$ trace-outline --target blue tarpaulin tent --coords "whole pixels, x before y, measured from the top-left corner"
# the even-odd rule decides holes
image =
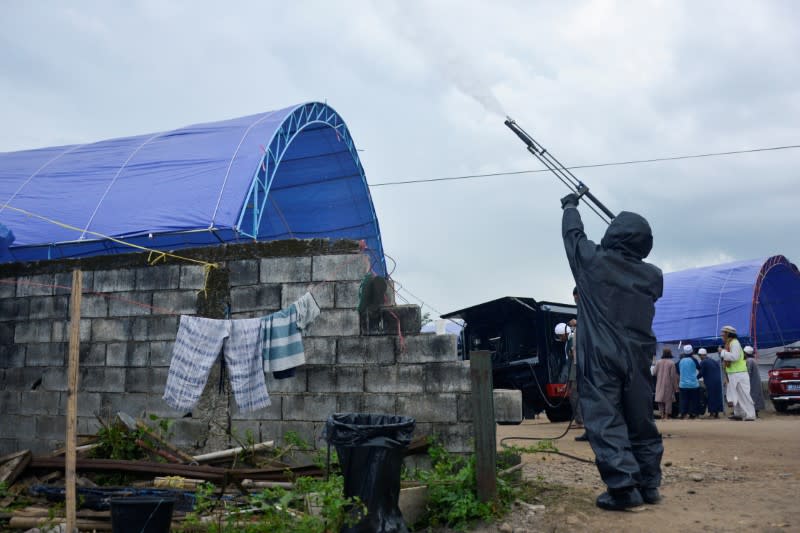
[[[107,237],[161,250],[253,240],[264,241],[291,238],[343,238],[364,240],[373,257],[373,268],[378,274],[386,273],[379,226],[357,150],[343,119],[324,103],[307,103],[279,110],[213,123],[199,124],[171,131],[85,144],[0,153],[0,222],[13,231],[16,239],[0,262],[18,262],[136,251]]]
[[[785,345],[800,340],[800,274],[796,266],[780,255],[770,257],[693,269],[664,274],[664,296],[657,302],[653,328],[660,343],[688,342],[696,346],[716,346],[719,342],[719,333],[722,326],[731,325],[736,327],[741,341],[763,348]]]

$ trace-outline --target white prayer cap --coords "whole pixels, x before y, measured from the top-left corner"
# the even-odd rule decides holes
[[[723,332],[737,334],[737,332],[736,328],[730,325],[726,325],[721,328],[722,333]]]
[[[701,355],[707,355],[707,350],[704,348],[702,348],[698,350],[698,354]]]
[[[555,326],[555,334],[558,336],[563,335],[567,335],[571,332],[571,328],[565,323],[560,323]]]
[[[744,352],[749,355],[754,353],[754,351],[753,347],[748,345],[744,347]]]
[[[683,346],[683,350],[685,354],[691,354],[693,353],[693,349],[692,345],[688,344]]]

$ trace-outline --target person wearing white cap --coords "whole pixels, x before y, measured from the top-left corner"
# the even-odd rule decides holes
[[[557,339],[565,343],[566,367],[562,378],[567,384],[569,396],[569,401],[572,409],[574,426],[577,429],[583,429],[583,417],[580,409],[579,398],[576,379],[577,374],[576,369],[576,354],[573,331],[571,327],[564,323],[558,323],[555,328],[555,332]],[[579,439],[576,436],[576,440],[587,440],[585,439]]]
[[[728,380],[726,394],[728,401],[733,404],[733,415],[728,418],[734,420],[743,420],[750,421],[755,420],[755,409],[750,393],[750,381],[745,360],[745,355],[737,336],[737,331],[733,326],[727,325],[721,329],[721,338],[724,343],[724,347],[719,347],[718,351],[723,362]]]
[[[719,413],[724,411],[723,410],[722,382],[720,365],[718,361],[708,356],[706,348],[701,348],[697,351],[701,359],[700,364],[700,372],[705,385],[707,396],[707,408],[709,413],[709,417],[715,419],[719,419]]]
[[[755,355],[753,347],[745,345],[744,350],[748,374],[750,383],[750,396],[753,401],[756,417],[759,417],[759,411],[765,410],[765,405],[760,374],[757,363],[755,359]]]
[[[680,418],[685,420],[687,413],[690,419],[695,419],[699,414],[700,395],[700,390],[698,378],[698,365],[696,361],[693,357],[693,349],[692,345],[688,344],[683,346],[683,353],[678,365],[680,376]]]

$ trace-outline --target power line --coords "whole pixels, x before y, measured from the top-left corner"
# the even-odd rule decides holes
[[[800,144],[782,146],[757,148],[732,151],[685,155],[646,159],[612,162],[564,167],[568,170],[631,165],[648,163],[703,158],[782,150],[795,149],[800,148]],[[550,169],[530,169],[532,170],[509,171],[436,178],[416,179],[369,184],[369,188],[376,187],[423,183],[461,180],[501,176],[548,172]]]

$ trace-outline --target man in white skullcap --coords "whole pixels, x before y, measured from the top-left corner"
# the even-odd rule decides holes
[[[753,401],[756,417],[759,418],[759,411],[765,410],[765,405],[760,374],[756,360],[754,350],[752,346],[745,346],[744,351],[746,359],[746,364],[750,382],[750,396]]]
[[[755,420],[755,409],[750,393],[750,381],[745,359],[745,355],[737,336],[737,331],[733,326],[727,325],[721,329],[721,338],[724,343],[724,347],[719,347],[718,352],[723,362],[728,380],[726,394],[728,401],[733,404],[733,415],[728,418],[734,420],[743,420],[750,421]]]
[[[688,413],[690,419],[694,419],[702,413],[699,412],[700,400],[700,390],[698,378],[699,365],[693,357],[693,349],[692,345],[688,344],[683,346],[683,353],[679,362],[678,366],[680,377],[679,385],[680,393],[680,418],[685,419]]]
[[[723,411],[722,378],[720,365],[718,360],[709,357],[705,348],[702,348],[697,352],[701,359],[700,366],[700,371],[705,385],[707,396],[707,408],[709,413],[709,417],[715,419],[719,419],[719,413]]]

